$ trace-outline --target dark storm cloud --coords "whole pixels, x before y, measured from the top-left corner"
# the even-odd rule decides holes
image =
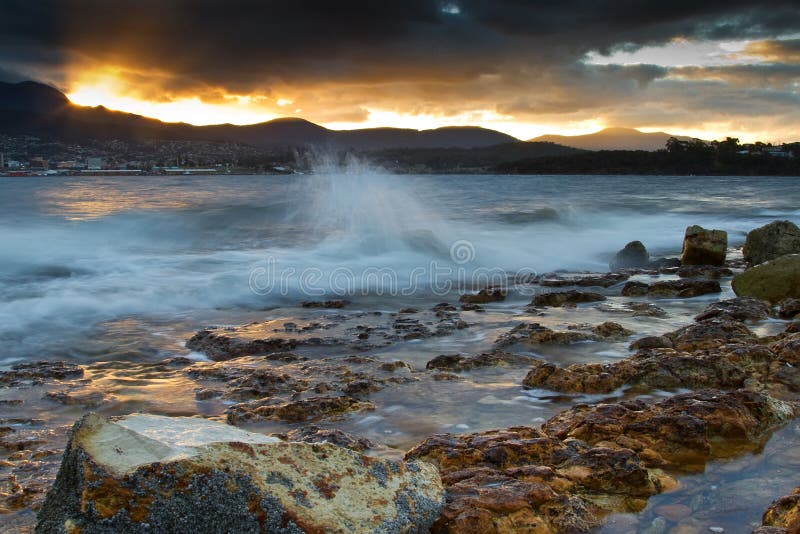
[[[765,2],[751,0],[654,2],[626,0],[505,0],[315,1],[101,0],[0,1],[0,78],[37,77],[69,89],[78,77],[110,67],[126,96],[152,101],[169,101],[191,95],[210,103],[225,103],[230,94],[261,96],[274,113],[298,114],[317,122],[359,122],[367,119],[371,110],[442,117],[479,116],[484,110],[520,123],[598,120],[625,126],[673,125],[677,128],[709,123],[744,124],[754,131],[785,130],[799,119],[800,40],[787,38],[800,33],[800,4],[795,0]],[[668,67],[651,65],[600,65],[587,62],[587,53],[609,54],[668,43],[674,40],[753,40],[738,56],[741,65]],[[292,106],[275,108],[276,99],[289,97]]]
[[[800,29],[800,8],[796,1],[674,1],[668,2],[571,0],[534,2],[485,0],[376,2],[372,1],[300,1],[289,2],[156,0],[64,0],[47,2],[7,1],[0,6],[0,60],[58,65],[67,62],[108,62],[174,75],[173,90],[204,83],[246,92],[275,82],[304,83],[326,80],[381,82],[403,80],[468,79],[505,68],[531,69],[575,61],[591,50],[608,51],[664,42],[674,37],[763,38]]]

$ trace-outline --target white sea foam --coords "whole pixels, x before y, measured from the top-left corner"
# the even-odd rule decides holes
[[[203,324],[209,309],[262,309],[348,291],[381,293],[388,299],[405,287],[417,296],[430,294],[433,268],[451,269],[443,278],[479,270],[505,272],[544,272],[558,269],[605,270],[609,256],[629,241],[639,239],[652,251],[678,251],[686,225],[697,224],[731,231],[731,242],[742,241],[744,231],[779,217],[800,222],[796,207],[800,187],[792,181],[764,178],[755,189],[748,179],[589,177],[393,176],[352,159],[341,166],[321,157],[316,174],[299,177],[189,177],[177,188],[173,177],[113,178],[5,179],[0,206],[0,336],[8,357],[29,357],[45,346],[65,347],[71,333],[84,332],[100,322],[127,317],[177,317]],[[272,258],[277,277],[292,272],[269,292],[253,292],[251,277]],[[507,217],[508,213],[548,213],[547,217]],[[300,274],[311,272],[319,275],[302,281]],[[396,309],[396,300],[387,300],[386,309]]]

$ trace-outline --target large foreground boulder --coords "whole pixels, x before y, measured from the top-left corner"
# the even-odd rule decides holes
[[[682,265],[710,265],[719,266],[724,264],[725,260],[727,245],[727,232],[720,230],[707,230],[698,225],[694,225],[687,228],[684,239],[681,260]]]
[[[773,222],[753,230],[748,233],[743,250],[744,259],[751,265],[757,265],[784,255],[800,253],[800,227],[787,220]]]
[[[75,532],[269,532],[292,533],[317,532],[426,532],[439,515],[443,504],[442,482],[434,466],[421,462],[398,462],[373,458],[329,443],[293,443],[196,418],[172,418],[140,414],[111,421],[91,413],[75,424],[56,480],[39,514],[38,533]]]
[[[734,277],[732,281],[733,290],[739,296],[751,297],[775,303],[787,298],[800,298],[800,254],[793,254],[781,257],[754,267]]]

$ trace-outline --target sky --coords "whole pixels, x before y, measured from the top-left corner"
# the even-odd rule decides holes
[[[38,80],[58,87],[79,105],[99,105],[174,122],[249,124],[287,116],[301,117],[334,129],[388,126],[423,129],[454,125],[476,125],[500,130],[525,140],[546,133],[577,135],[616,125],[716,140],[732,135],[743,141],[800,141],[800,1],[724,1],[542,0],[265,1],[245,0],[3,0],[0,4],[0,81]]]

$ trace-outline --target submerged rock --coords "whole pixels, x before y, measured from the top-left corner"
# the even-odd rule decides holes
[[[569,344],[582,341],[597,341],[601,338],[595,333],[575,330],[559,331],[553,330],[538,323],[518,325],[507,332],[499,336],[495,343],[496,347],[503,347],[518,343],[541,344]]]
[[[565,277],[554,273],[544,275],[535,281],[542,287],[567,287],[571,286],[584,287],[602,287],[607,288],[625,281],[631,276],[625,273],[609,272],[610,273],[593,274],[582,276],[569,276]]]
[[[84,372],[83,368],[75,364],[61,361],[39,361],[28,363],[20,363],[12,365],[10,371],[4,371],[0,372],[0,386],[13,386],[20,385],[24,383],[31,383],[38,384],[47,381],[55,381],[59,380],[79,378],[83,376]]]
[[[314,425],[310,425],[295,429],[290,431],[281,437],[285,440],[291,442],[322,443],[326,442],[342,447],[361,452],[378,446],[369,439],[362,437],[353,435],[338,429],[321,428]]]
[[[301,307],[306,308],[340,309],[350,304],[350,301],[341,299],[335,299],[337,300],[315,301],[305,301],[301,302]]]
[[[278,337],[270,339],[243,339],[228,335],[218,331],[206,329],[197,333],[186,342],[187,348],[205,353],[213,360],[222,361],[239,357],[244,355],[288,351],[294,349],[297,345],[294,340]]]
[[[591,328],[593,332],[605,340],[618,340],[626,338],[634,334],[634,332],[625,328],[617,322],[607,321]]]
[[[720,230],[707,230],[698,225],[694,225],[687,228],[684,239],[681,260],[682,265],[706,265],[719,266],[724,265],[727,247],[727,232]]]
[[[446,303],[427,310],[404,309],[401,313],[364,312],[316,314],[310,318],[279,318],[232,327],[210,327],[199,332],[187,341],[187,348],[207,354],[212,360],[223,361],[248,355],[284,353],[301,346],[316,347],[345,347],[355,350],[364,351],[384,347],[400,341],[447,335],[469,326],[460,316],[456,308]]]
[[[727,267],[723,267],[706,265],[689,265],[680,267],[676,272],[677,275],[682,278],[707,278],[716,279],[733,275],[733,271]]]
[[[665,334],[672,342],[675,349],[683,351],[692,351],[700,349],[715,349],[726,343],[751,341],[755,339],[754,334],[740,321],[722,317],[709,318],[700,322],[694,323]]]
[[[525,356],[497,350],[473,356],[466,356],[458,354],[440,355],[426,363],[426,369],[431,370],[439,370],[466,371],[478,368],[514,365],[517,366],[530,364],[531,359]]]
[[[506,291],[500,288],[488,288],[480,290],[477,294],[468,294],[462,295],[459,299],[460,302],[467,304],[482,304],[501,301],[505,300],[506,296]]]
[[[780,257],[754,267],[734,277],[732,283],[732,288],[737,295],[758,298],[772,303],[776,303],[787,298],[800,298],[800,254],[793,254]]]
[[[614,271],[622,269],[631,268],[647,267],[649,264],[649,254],[644,244],[640,241],[631,241],[613,257],[609,265],[610,269]]]
[[[278,403],[269,398],[236,404],[227,409],[227,419],[232,424],[257,420],[268,420],[283,421],[293,423],[335,418],[349,413],[375,409],[371,402],[356,399],[349,396],[339,396],[333,397],[317,396],[304,399]]]
[[[622,296],[632,297],[641,296],[646,296],[654,298],[689,298],[702,295],[721,292],[721,288],[718,281],[710,280],[705,280],[684,279],[680,280],[672,280],[656,282],[652,284],[647,284],[643,282],[634,281],[628,282],[624,285],[621,292]]]
[[[743,250],[744,259],[751,265],[757,265],[788,254],[800,254],[800,227],[787,220],[773,222],[749,232],[747,236]]]
[[[662,318],[668,315],[666,311],[659,307],[649,302],[643,302],[629,301],[631,302],[608,304],[610,305],[600,305],[597,309],[611,313],[624,313],[629,314],[633,317],[653,317]]]
[[[518,343],[539,344],[569,344],[584,341],[618,341],[632,335],[632,331],[626,329],[617,323],[609,321],[593,326],[588,324],[568,326],[568,330],[562,331],[553,330],[538,323],[522,324],[516,326],[509,331],[499,336],[495,343],[495,347],[504,347]]]
[[[533,358],[533,366],[522,382],[526,387],[543,388],[564,393],[609,393],[623,386],[633,386],[639,389],[717,388],[726,389],[743,388],[768,391],[779,398],[795,399],[800,393],[800,334],[789,334],[766,345],[754,344],[755,339],[742,323],[706,321],[696,325],[701,329],[693,330],[680,329],[671,335],[640,339],[632,347],[641,349],[634,356],[612,363],[574,364],[564,368]]]
[[[769,318],[772,314],[771,308],[765,303],[758,299],[746,297],[740,297],[716,302],[709,305],[699,314],[695,317],[695,321],[703,321],[714,318],[725,318],[736,321],[760,321]]]
[[[242,532],[424,532],[440,514],[443,496],[441,480],[434,467],[421,462],[397,462],[367,457],[356,452],[327,443],[290,443],[201,419],[170,418],[140,414],[111,421],[90,413],[74,426],[57,479],[40,512],[37,532],[187,532],[229,531]]]
[[[573,306],[582,303],[605,301],[606,297],[602,294],[591,292],[572,290],[567,291],[553,292],[536,295],[530,304],[535,307],[550,307]]]

